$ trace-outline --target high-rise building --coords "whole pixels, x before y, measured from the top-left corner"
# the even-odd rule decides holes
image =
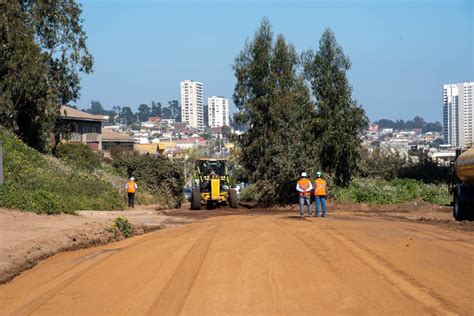
[[[203,83],[191,80],[185,80],[180,82],[181,100],[181,112],[182,122],[186,123],[190,126],[196,128],[200,128],[204,126],[203,109]]]
[[[473,124],[474,112],[473,98],[474,94],[474,82],[465,82],[463,83],[443,85],[443,130],[444,142],[453,146],[468,146],[474,144],[474,122]]]
[[[223,97],[217,96],[213,96],[208,99],[208,109],[209,127],[217,127],[228,126],[230,125],[229,118],[229,100]]]

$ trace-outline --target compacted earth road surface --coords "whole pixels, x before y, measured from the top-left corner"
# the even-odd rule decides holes
[[[348,212],[335,212],[326,217],[300,219],[296,214],[288,211],[254,212],[243,211],[243,215],[204,217],[192,223],[150,233],[107,245],[58,254],[44,261],[6,284],[0,286],[0,315],[177,315],[207,315],[244,314],[262,315],[299,314],[331,314],[474,315],[474,307],[472,295],[474,288],[473,262],[474,248],[472,226],[460,227],[421,221],[400,220],[383,216],[359,215]]]

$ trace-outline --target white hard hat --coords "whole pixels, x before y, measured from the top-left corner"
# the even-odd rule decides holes
[[[301,176],[303,177],[307,177],[307,173],[306,172],[302,172]]]
[[[317,171],[317,174],[316,172],[317,177],[321,177],[322,175],[323,174],[319,171]]]
[[[131,181],[135,181],[135,178],[133,177],[130,178]]]

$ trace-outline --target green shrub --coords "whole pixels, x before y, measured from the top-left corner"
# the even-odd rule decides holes
[[[66,143],[64,144],[60,144],[55,151],[55,156],[64,160],[75,163],[75,165],[88,170],[92,170],[100,166],[100,156],[92,151],[87,145],[83,144],[76,144]]]
[[[425,183],[432,183],[436,184],[443,183],[450,183],[452,180],[452,173],[449,166],[439,166],[428,157],[426,153],[422,152],[411,152],[411,154],[417,156],[417,162],[413,162],[411,158],[404,157],[399,151],[391,149],[375,147],[370,153],[367,148],[361,147],[361,159],[359,159],[359,176],[366,178],[382,178],[386,180],[392,180],[398,178],[421,180]]]
[[[119,216],[121,217],[117,217],[114,221],[114,228],[122,233],[125,238],[127,238],[131,236],[132,232],[132,226],[128,219],[125,217]]]
[[[4,207],[49,214],[64,213],[72,213],[76,210],[103,210],[120,209],[125,207],[125,199],[118,189],[114,189],[112,183],[99,177],[95,173],[76,166],[73,161],[66,163],[51,156],[41,154],[29,147],[14,136],[6,133],[0,133],[0,140],[3,144],[5,183],[0,186],[0,207]]]
[[[240,192],[240,196],[239,197],[240,201],[246,202],[250,201],[254,201],[258,200],[258,196],[257,195],[258,191],[257,190],[257,186],[254,184],[249,184],[247,187]]]
[[[383,204],[395,204],[420,199],[428,202],[442,205],[447,204],[450,200],[450,196],[447,185],[441,184],[440,185],[426,184],[421,181],[410,179],[396,179],[388,181],[383,179],[363,178],[355,178],[348,187],[336,187],[332,193],[336,200],[344,202]]]
[[[148,155],[144,156],[138,155],[132,155],[119,158],[114,161],[114,165],[121,173],[129,176],[133,176],[137,179],[137,183],[139,187],[137,197],[139,198],[143,188],[157,197],[158,201],[162,204],[169,207],[180,207],[183,197],[182,191],[184,184],[184,178],[182,166],[165,157]]]

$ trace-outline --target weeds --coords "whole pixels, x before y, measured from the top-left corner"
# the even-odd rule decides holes
[[[113,227],[115,231],[117,230],[121,232],[124,237],[127,238],[131,236],[132,232],[132,226],[128,219],[125,217],[119,216],[121,217],[117,217],[114,221],[114,225]]]
[[[348,187],[336,187],[333,191],[333,195],[336,200],[344,202],[383,204],[395,204],[420,199],[424,201],[440,205],[445,205],[449,203],[451,199],[447,185],[443,184],[433,185],[435,184],[426,184],[420,181],[411,179],[397,179],[388,181],[380,179],[358,178],[353,180]]]

